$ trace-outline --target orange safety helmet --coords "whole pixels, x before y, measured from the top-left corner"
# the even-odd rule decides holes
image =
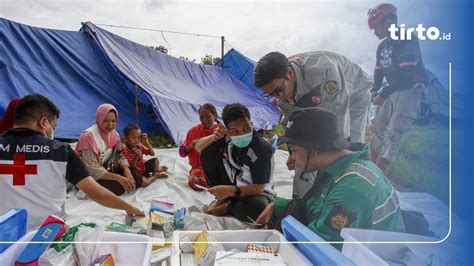
[[[371,30],[373,30],[379,23],[383,21],[384,18],[391,14],[396,15],[397,8],[393,5],[388,3],[383,3],[369,10],[367,14],[368,16],[368,25]]]

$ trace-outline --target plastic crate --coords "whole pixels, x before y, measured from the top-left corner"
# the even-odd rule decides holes
[[[440,240],[438,239],[417,235],[396,232],[373,230],[349,228],[343,228],[340,235],[344,238],[344,242],[342,250],[343,254],[359,265],[391,265],[397,262],[406,254],[407,250],[411,250],[417,254],[420,259],[430,264],[429,261],[447,262],[458,256],[462,256],[462,251],[452,244],[445,242],[436,245],[424,244],[396,243],[345,243],[348,242],[435,242]]]
[[[99,246],[99,255],[108,254],[112,254],[116,266],[124,265],[150,265],[150,258],[152,246],[151,240],[148,236],[135,234],[111,232],[105,231],[100,242],[122,242],[120,243],[101,243]],[[7,249],[4,253],[0,254],[0,265],[5,266],[14,265],[16,260],[28,243],[15,243]],[[31,231],[21,238],[18,242],[26,242],[30,241],[37,231]],[[136,242],[134,243],[122,243],[124,242]],[[135,243],[137,242],[144,242],[142,243]]]
[[[292,243],[313,265],[355,265],[352,261],[345,256],[337,249],[328,243]],[[295,219],[293,216],[287,216],[282,221],[282,228],[285,238],[290,242],[325,242],[325,240]]]
[[[221,244],[227,251],[235,248],[244,251],[248,243],[246,242],[258,242],[263,244],[267,241],[280,243],[275,244],[274,250],[281,255],[283,261],[289,265],[311,265],[313,264],[291,244],[287,242],[283,235],[279,232],[275,230],[252,230],[249,229],[245,230],[236,230],[214,231],[207,231],[208,235],[220,242],[227,242]],[[179,241],[183,235],[188,236],[191,241],[194,241],[202,231],[175,231],[173,235],[173,242],[171,262],[171,266],[180,266],[180,257],[181,251],[179,245]]]
[[[5,243],[8,242],[14,242],[24,236],[26,232],[27,222],[27,213],[26,209],[11,209],[0,216],[0,242],[4,242],[0,244],[0,253],[2,253],[9,247],[14,243]]]

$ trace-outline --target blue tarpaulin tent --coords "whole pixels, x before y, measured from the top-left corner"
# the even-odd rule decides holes
[[[232,75],[254,91],[262,95],[263,95],[263,91],[259,88],[254,85],[253,78],[253,70],[256,62],[250,59],[239,52],[233,48],[227,52],[224,56],[224,69]],[[221,66],[221,61],[218,61],[214,66]]]
[[[94,123],[96,108],[102,103],[107,102],[112,104],[118,108],[119,116],[119,130],[127,123],[131,123],[135,121],[133,96],[127,93],[126,88],[108,64],[101,59],[88,36],[78,32],[45,29],[27,26],[0,18],[0,110],[2,114],[11,98],[21,97],[34,92],[39,93],[53,100],[61,111],[59,123],[55,135],[61,138],[77,138],[81,132]],[[155,130],[154,122],[142,114],[141,126],[147,131]]]
[[[82,131],[94,123],[96,106],[107,101],[116,106],[119,112],[119,132],[126,123],[135,123],[134,91],[138,87],[140,107],[140,125],[145,132],[156,133],[162,128],[177,142],[181,142],[189,128],[199,122],[197,111],[199,105],[208,102],[214,104],[220,113],[226,104],[236,102],[246,105],[250,110],[255,128],[262,128],[275,124],[278,118],[278,110],[257,93],[250,89],[230,74],[218,67],[202,65],[184,61],[153,50],[111,33],[90,23],[85,23],[80,32],[43,29],[23,25],[0,18],[0,34],[2,41],[0,52],[0,112],[5,109],[9,99],[35,92],[45,95],[54,101],[61,110],[60,121],[55,136],[62,138],[77,138]]]

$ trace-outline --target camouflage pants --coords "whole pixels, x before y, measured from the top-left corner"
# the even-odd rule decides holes
[[[370,146],[371,151],[378,153],[383,158],[391,162],[396,157],[400,150],[405,134],[411,127],[413,123],[419,116],[424,89],[423,85],[418,85],[411,89],[396,91],[387,99],[384,102],[378,109],[371,128],[373,136]]]

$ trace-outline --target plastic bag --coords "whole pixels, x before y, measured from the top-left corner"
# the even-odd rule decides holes
[[[75,235],[81,227],[95,228],[97,224],[91,223],[81,223],[81,224],[71,227],[68,231],[52,244],[50,248],[40,257],[39,261],[39,265],[49,266],[64,265],[76,265],[76,260],[74,254],[74,245],[73,244]]]
[[[97,226],[95,223],[81,223],[81,224],[71,227],[70,227],[68,231],[59,238],[56,242],[51,245],[52,248],[59,252],[71,245],[74,241],[75,234],[77,233],[78,229],[79,228],[85,226],[89,227],[94,228]]]
[[[70,245],[64,249],[60,251],[57,251],[53,248],[49,248],[39,259],[38,264],[41,266],[63,266],[76,265],[75,259],[73,253],[73,247],[74,246]]]
[[[74,251],[75,259],[78,265],[83,266],[89,266],[99,255],[99,247],[100,243],[96,243],[101,240],[103,235],[104,229],[100,227],[93,228],[87,227],[79,227],[77,233],[75,234],[74,241],[79,243],[74,243]],[[90,242],[88,243],[82,243],[83,242]],[[89,243],[91,242],[97,242],[95,243]]]

